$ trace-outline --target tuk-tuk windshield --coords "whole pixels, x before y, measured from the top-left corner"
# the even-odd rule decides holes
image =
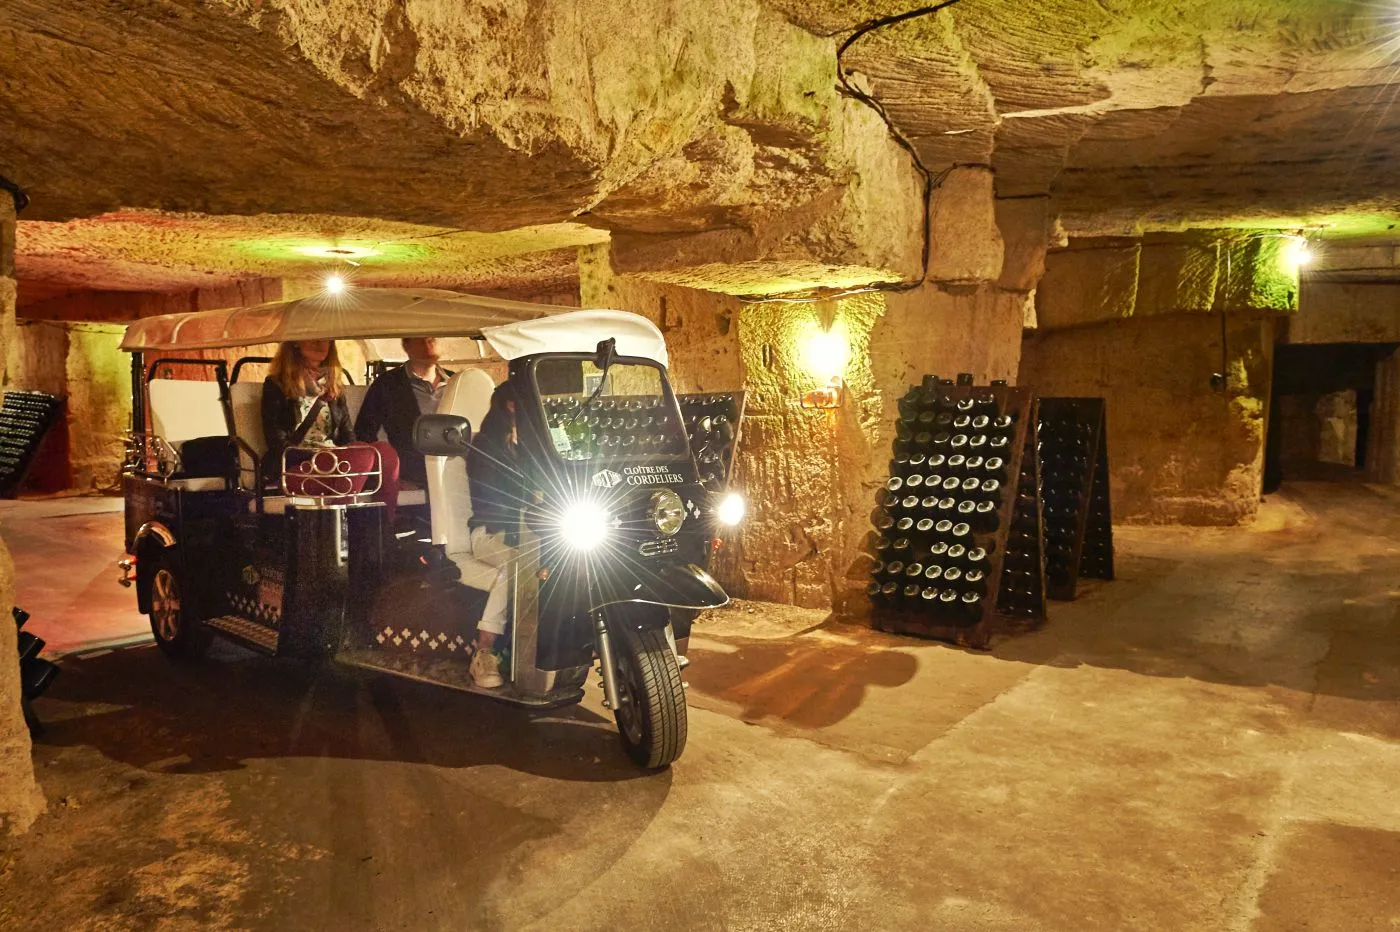
[[[534,366],[534,376],[553,446],[562,458],[573,461],[626,457],[675,456],[685,453],[689,448],[661,367],[652,363],[614,362],[605,374],[588,358],[556,357],[543,358]]]

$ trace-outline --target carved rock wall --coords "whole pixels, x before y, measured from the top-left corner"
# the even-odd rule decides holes
[[[1164,315],[1036,333],[1025,341],[1019,381],[1044,395],[1099,396],[1107,398],[1111,489],[1115,522],[1231,525],[1252,517],[1257,508],[1262,479],[1264,429],[1270,389],[1275,322],[1272,316],[1240,313],[1227,317],[1229,387],[1222,393],[1211,389],[1210,378],[1221,366],[1221,324],[1218,315]]]
[[[16,630],[8,617],[14,596],[14,569],[4,542],[0,541],[0,634],[0,832],[25,832],[44,808],[44,801],[35,781],[32,767],[30,738],[21,713]],[[12,277],[15,218],[13,205],[8,196],[0,195],[0,336],[6,341],[6,350],[14,333],[15,283]]]

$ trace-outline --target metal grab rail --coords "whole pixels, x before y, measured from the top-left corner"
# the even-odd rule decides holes
[[[332,447],[303,445],[288,447],[282,453],[281,491],[290,498],[312,500],[317,507],[351,504],[363,504],[372,500],[382,488],[382,459],[379,449],[367,444],[348,447]],[[350,450],[365,451],[373,455],[373,467],[368,470],[356,470],[353,463],[341,455]],[[311,454],[289,468],[288,456],[295,451]],[[356,488],[357,480],[365,480],[360,488]],[[291,483],[296,484],[300,491],[292,491]]]

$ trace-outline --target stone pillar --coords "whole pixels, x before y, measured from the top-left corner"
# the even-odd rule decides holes
[[[44,801],[34,779],[30,739],[21,713],[16,630],[8,618],[14,595],[13,566],[4,543],[0,540],[0,832],[25,832],[43,809]],[[8,195],[0,191],[0,336],[6,352],[14,337],[16,285],[13,266],[16,224],[14,206]],[[0,367],[8,353],[0,351]]]

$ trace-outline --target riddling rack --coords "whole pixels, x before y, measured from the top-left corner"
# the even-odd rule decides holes
[[[1113,550],[1108,479],[1105,402],[1102,398],[1072,398],[1046,397],[1040,399],[1041,462],[1043,473],[1044,518],[1046,527],[1048,594],[1053,599],[1072,600],[1076,597],[1078,579],[1082,576],[1113,580]]]
[[[728,489],[732,476],[745,402],[745,392],[681,394],[676,397],[680,405],[685,427],[698,468],[700,481],[708,490],[719,491]]]
[[[958,384],[929,375],[901,399],[889,477],[878,495],[872,544],[876,562],[867,592],[875,606],[874,623],[881,630],[947,640],[981,649],[999,631],[1037,625],[1045,616],[1044,544],[1036,451],[1038,427],[1037,400],[1029,390],[1005,385],[972,386],[970,376],[960,376]]]
[[[45,435],[61,414],[63,402],[59,397],[36,391],[10,390],[4,393],[3,410],[0,410],[0,496],[13,497],[18,491],[28,469]]]

